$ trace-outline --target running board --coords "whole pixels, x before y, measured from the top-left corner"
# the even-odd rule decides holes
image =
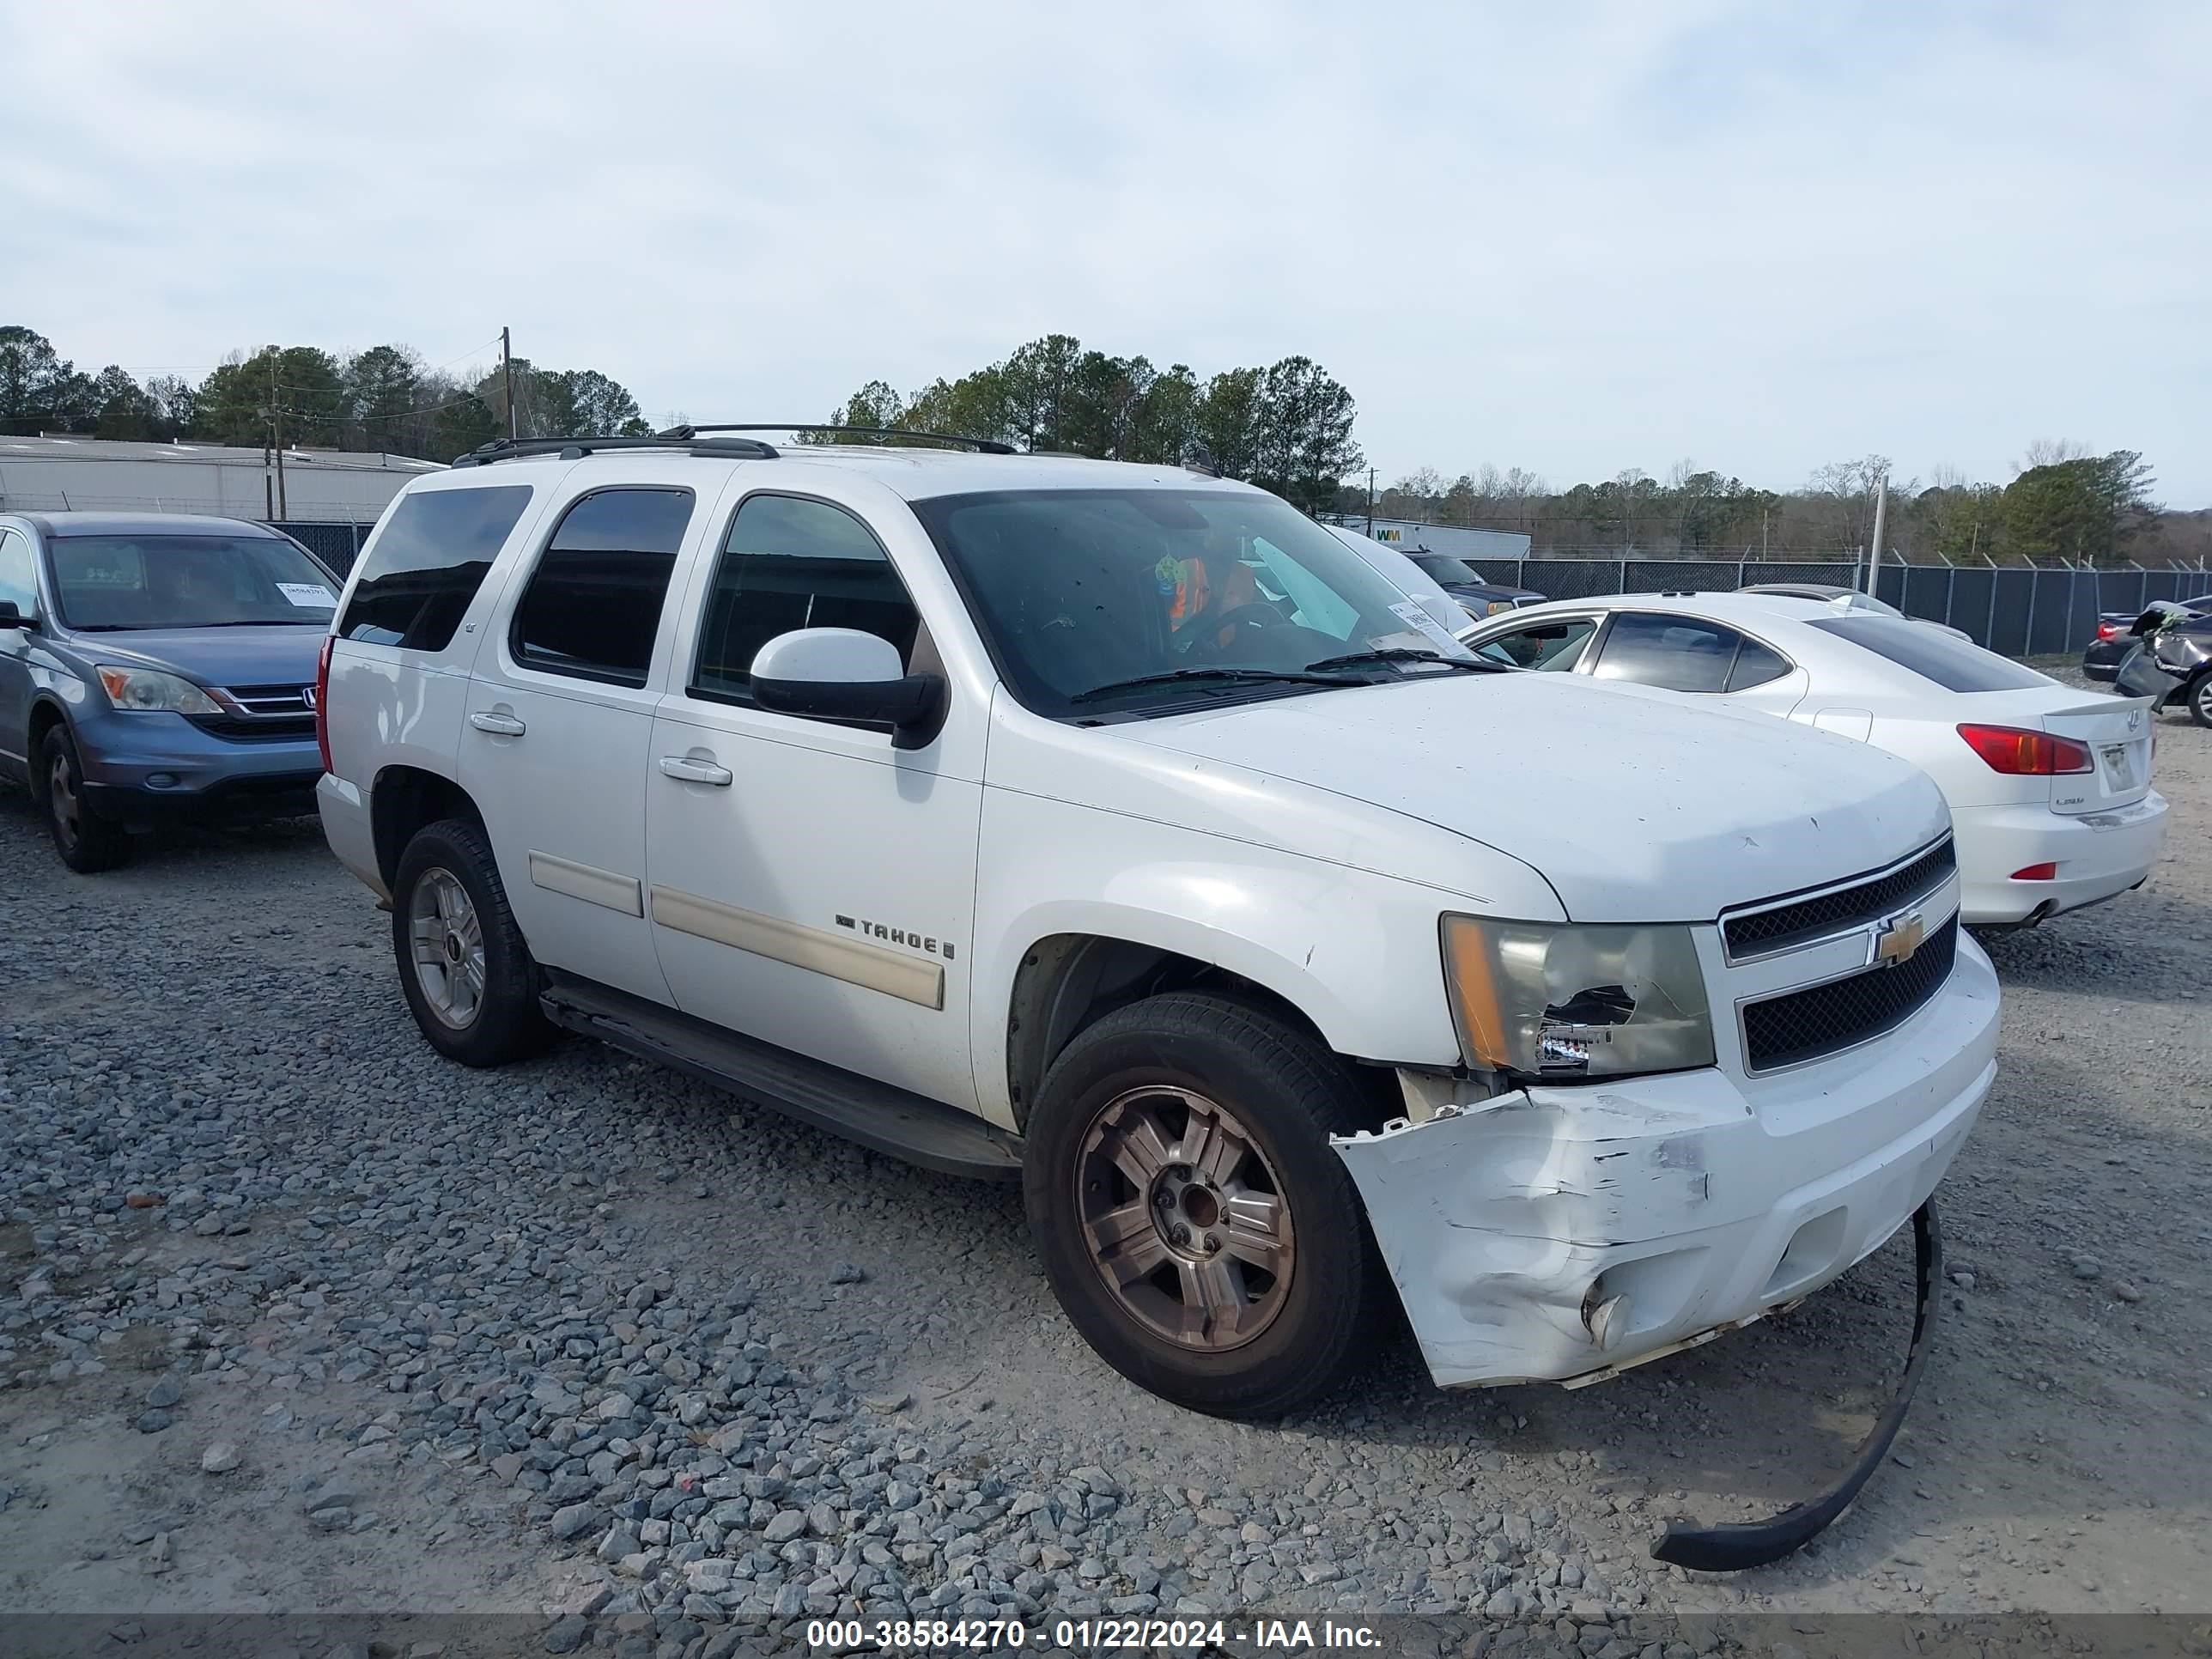
[[[540,998],[544,1014],[556,1024],[684,1073],[874,1150],[932,1170],[967,1177],[1006,1181],[1018,1179],[1022,1170],[1022,1140],[973,1115],[848,1071],[750,1038],[611,988],[558,975]]]

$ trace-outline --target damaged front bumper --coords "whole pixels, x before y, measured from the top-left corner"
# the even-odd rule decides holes
[[[1905,1024],[1869,1046],[1784,1073],[1741,1083],[1717,1068],[1571,1086],[1531,1086],[1484,1100],[1438,1105],[1425,1120],[1332,1140],[1360,1190],[1376,1237],[1434,1381],[1445,1389],[1539,1381],[1589,1382],[1753,1321],[1826,1285],[1883,1243],[1926,1202],[1966,1137],[1994,1080],[1998,992],[1987,957],[1968,939],[1943,990]]]

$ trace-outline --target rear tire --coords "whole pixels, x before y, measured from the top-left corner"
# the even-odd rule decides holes
[[[1170,1402],[1237,1419],[1281,1416],[1334,1392],[1371,1352],[1388,1285],[1353,1182],[1328,1139],[1373,1123],[1351,1068],[1308,1034],[1273,1013],[1216,996],[1182,992],[1149,998],[1110,1014],[1079,1034],[1048,1069],[1027,1127],[1024,1194],[1031,1230],[1056,1298],[1080,1334],[1120,1373]]]
[[[465,820],[447,818],[418,830],[402,854],[393,884],[392,939],[404,996],[424,1037],[446,1057],[477,1067],[493,1067],[541,1052],[556,1035],[538,1003],[540,974],[509,908],[492,854],[479,827]]]
[[[79,873],[98,873],[116,868],[129,860],[130,836],[121,825],[100,814],[88,799],[80,755],[66,727],[57,724],[43,738],[33,774],[36,795],[58,854],[67,867]]]

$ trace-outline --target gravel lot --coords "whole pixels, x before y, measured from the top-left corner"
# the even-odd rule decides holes
[[[1464,1611],[1557,1628],[1589,1653],[1635,1654],[1655,1615],[1739,1611],[2212,1609],[2212,1302],[2203,1294],[2212,1227],[2212,732],[2162,720],[2158,781],[2175,805],[2164,862],[2141,892],[1992,946],[2008,994],[1998,1089],[1943,1194],[1952,1278],[1932,1367],[1899,1449],[1855,1511],[1796,1561],[1728,1581],[1657,1567],[1645,1548],[1661,1517],[1746,1518],[1802,1497],[1827,1477],[1887,1399],[1909,1323],[1910,1243],[1892,1245],[1798,1311],[1593,1389],[1436,1394],[1402,1348],[1325,1413],[1242,1428],[1176,1411],[1124,1384],[1073,1337],[1032,1262],[1016,1194],[913,1171],[583,1042],[496,1075],[448,1066],[416,1037],[397,994],[385,919],[329,858],[312,823],[189,838],[107,878],[71,877],[52,859],[21,793],[0,794],[0,1609],[69,1611],[496,1609],[593,1617],[548,1632],[677,1654],[804,1614],[1199,1610]]]

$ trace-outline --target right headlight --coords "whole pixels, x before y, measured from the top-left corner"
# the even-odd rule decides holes
[[[1443,921],[1443,946],[1447,979],[1465,1057],[1471,1067],[1562,1080],[1700,1067],[1714,1064],[1715,1052],[1705,981],[1687,927],[1543,924],[1448,915]]]
[[[222,711],[204,690],[176,674],[132,666],[101,665],[96,670],[102,686],[114,708],[127,712],[173,712],[186,714],[216,714]]]

